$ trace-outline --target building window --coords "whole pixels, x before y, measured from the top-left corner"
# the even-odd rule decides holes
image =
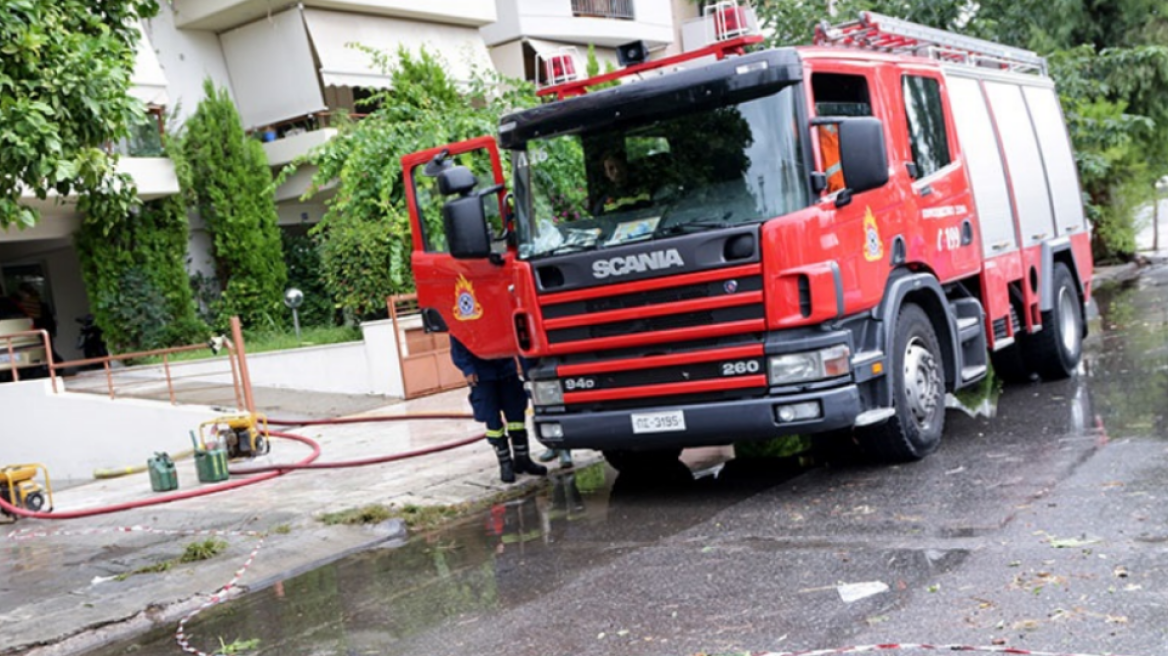
[[[906,75],[903,79],[903,86],[907,123],[913,160],[917,168],[917,177],[926,177],[950,163],[951,159],[947,136],[939,84],[936,79],[925,77]]]
[[[635,20],[634,4],[633,0],[571,0],[573,14],[578,17],[592,17],[631,20]]]

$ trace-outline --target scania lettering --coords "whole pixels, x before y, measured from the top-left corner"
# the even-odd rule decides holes
[[[622,276],[632,272],[643,273],[650,270],[658,270],[673,267],[684,267],[685,263],[680,255],[674,248],[667,251],[660,251],[632,256],[618,257],[607,260],[600,260],[593,263],[593,275],[597,278],[605,278],[611,276]]]
[[[618,469],[675,459],[681,449],[799,434],[827,440],[842,437],[879,461],[919,460],[939,447],[945,424],[945,395],[985,380],[991,363],[1001,379],[1065,378],[1079,366],[1092,271],[1090,236],[1065,120],[1044,60],[1033,53],[865,12],[855,21],[819,29],[813,46],[746,52],[762,38],[751,32],[717,30],[719,12],[733,9],[737,26],[754,25],[750,7],[722,1],[707,15],[714,40],[702,49],[577,81],[562,73],[585,68],[570,50],[538,54],[543,105],[502,117],[499,134],[437,147],[402,158],[413,233],[412,264],[426,328],[451,333],[482,358],[520,355],[529,360],[536,436],[549,447],[601,449]],[[504,162],[513,163],[510,190],[504,184]]]

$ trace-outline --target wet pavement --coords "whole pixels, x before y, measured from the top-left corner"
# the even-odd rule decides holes
[[[950,410],[942,449],[920,463],[886,468],[837,463],[814,467],[808,458],[740,460],[659,481],[631,481],[598,464],[554,479],[548,488],[397,546],[371,549],[270,585],[211,610],[190,624],[197,645],[258,639],[258,654],[630,654],[684,654],[806,649],[889,642],[990,645],[1076,653],[1159,656],[1168,652],[1168,430],[1168,267],[1159,264],[1128,285],[1104,289],[1097,295],[1098,319],[1079,375],[1071,380],[988,389],[973,416]],[[90,654],[177,653],[170,625],[130,641],[109,645]]]

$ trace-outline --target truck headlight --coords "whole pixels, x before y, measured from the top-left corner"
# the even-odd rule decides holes
[[[817,380],[845,375],[850,372],[850,349],[845,345],[837,345],[826,349],[773,356],[768,361],[769,381],[771,385],[783,385]]]
[[[532,388],[532,394],[535,405],[559,405],[563,404],[563,390],[560,380],[539,380],[533,381]]]

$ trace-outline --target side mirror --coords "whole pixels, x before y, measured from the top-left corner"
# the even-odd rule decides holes
[[[435,173],[438,192],[444,196],[454,196],[443,205],[443,223],[450,254],[457,259],[479,259],[491,257],[491,234],[482,203],[485,196],[498,193],[504,186],[500,184],[483,189],[475,190],[477,180],[468,167],[445,165]]]
[[[437,174],[436,179],[439,192],[444,196],[457,195],[464,195],[472,191],[477,181],[472,172],[464,166],[453,166],[443,170]]]
[[[889,181],[886,146],[881,121],[871,117],[850,117],[839,121],[840,162],[844,179],[848,189],[854,194],[881,187]]]
[[[448,200],[442,209],[444,226],[450,253],[455,259],[480,259],[489,257],[491,253],[491,237],[482,203],[484,198],[477,193]]]

